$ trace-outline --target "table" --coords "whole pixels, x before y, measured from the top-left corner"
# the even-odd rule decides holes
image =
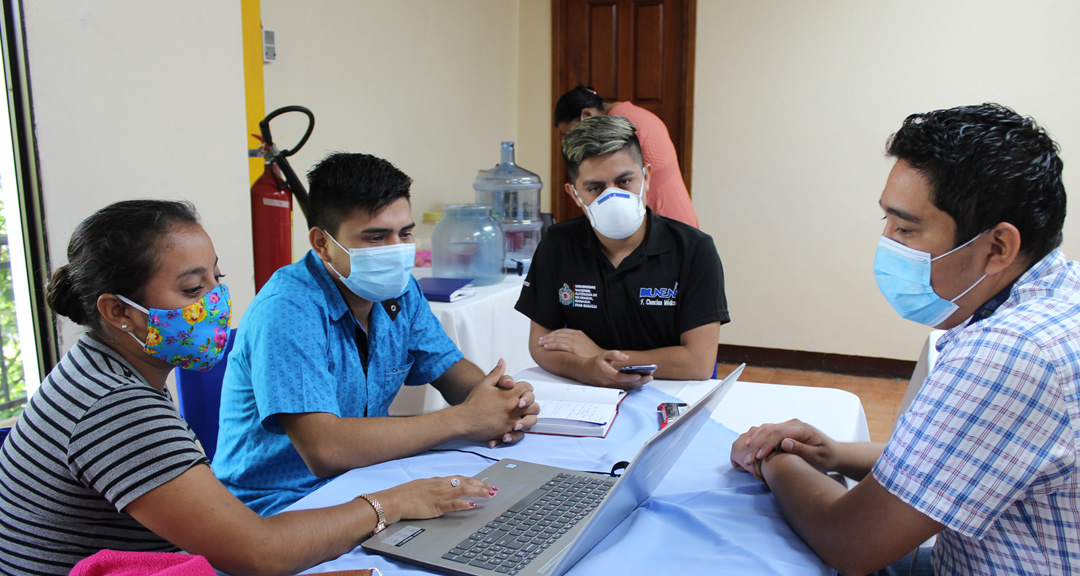
[[[854,395],[840,390],[739,382],[730,393],[650,499],[607,536],[570,571],[571,575],[606,573],[644,573],[660,567],[671,573],[714,573],[719,565],[735,573],[816,574],[833,574],[791,530],[766,487],[747,474],[733,470],[727,460],[731,442],[750,425],[799,417],[841,441],[866,441],[869,437],[861,404]],[[630,460],[642,443],[656,431],[656,404],[677,398],[689,402],[703,395],[716,381],[688,382],[659,381],[633,392],[625,399],[607,439],[530,435],[516,445],[491,449],[464,441],[448,444],[499,458],[515,458],[575,469],[604,470],[618,460]],[[360,493],[384,489],[415,478],[459,474],[474,475],[489,464],[478,457],[452,452],[427,452],[413,457],[350,471],[290,506],[289,510],[322,507],[345,502]],[[417,568],[357,550],[315,567],[309,573],[377,566],[384,574],[425,574]],[[536,368],[515,374],[522,379],[561,380]]]
[[[447,334],[462,352],[465,357],[486,372],[494,368],[500,357],[506,361],[507,373],[511,374],[535,365],[528,350],[528,340],[531,322],[528,318],[514,309],[524,281],[524,276],[508,275],[503,282],[494,285],[474,287],[477,295],[452,303],[430,302],[431,309]],[[439,393],[429,385],[402,388],[390,408],[391,415],[413,415],[435,411],[448,406]],[[431,275],[431,268],[413,268],[413,274],[419,278]]]
[[[797,418],[814,426],[832,438],[841,441],[871,441],[864,409],[858,397],[852,393],[838,389],[745,382],[740,380],[736,383],[712,416],[713,420],[740,434],[751,427],[766,423],[775,423]],[[649,385],[686,403],[694,403],[711,389],[717,380],[691,381],[655,380]],[[572,380],[555,376],[537,366],[514,374],[516,379],[527,381],[531,379],[557,382],[574,383]],[[719,374],[720,379],[727,374]]]

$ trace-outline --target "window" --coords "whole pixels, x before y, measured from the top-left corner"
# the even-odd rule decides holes
[[[36,390],[43,375],[55,365],[58,355],[53,317],[45,304],[44,297],[49,268],[44,233],[37,165],[32,138],[32,116],[26,70],[25,46],[19,0],[3,0],[0,15],[0,46],[2,50],[5,84],[4,113],[0,119],[0,259],[0,424],[20,414],[28,396]]]

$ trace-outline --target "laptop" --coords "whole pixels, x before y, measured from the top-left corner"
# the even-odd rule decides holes
[[[741,374],[745,365],[740,365],[677,420],[668,425],[647,441],[619,478],[503,458],[475,476],[500,488],[497,502],[485,501],[477,508],[464,513],[451,513],[436,519],[399,522],[361,543],[365,550],[416,565],[432,571],[457,575],[561,576],[652,494]]]

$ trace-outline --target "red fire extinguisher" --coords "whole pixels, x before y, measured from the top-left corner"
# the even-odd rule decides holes
[[[306,142],[314,128],[314,118],[310,110],[300,106],[287,106],[273,111],[259,124],[261,133],[261,147],[266,162],[264,172],[251,187],[251,202],[255,283],[257,293],[276,270],[292,262],[291,232],[292,228],[292,201],[294,196],[306,220],[307,194],[302,183],[288,164],[287,157],[296,153]],[[288,112],[300,112],[308,116],[309,122],[306,132],[297,145],[290,150],[278,150],[272,140],[269,123],[273,118]]]

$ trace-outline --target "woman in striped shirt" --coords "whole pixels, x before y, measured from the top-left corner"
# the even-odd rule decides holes
[[[292,574],[350,550],[384,524],[407,518],[428,518],[476,505],[463,498],[483,498],[495,494],[491,485],[465,477],[418,480],[329,508],[283,513],[265,519],[248,509],[217,481],[164,385],[175,365],[208,369],[223,355],[231,305],[212,244],[189,203],[139,200],[115,203],[86,218],[74,232],[68,248],[68,263],[54,272],[49,285],[49,307],[88,329],[46,378],[0,450],[0,573],[67,574],[76,562],[102,549],[137,551],[184,551],[205,556],[216,569],[233,574]]]

